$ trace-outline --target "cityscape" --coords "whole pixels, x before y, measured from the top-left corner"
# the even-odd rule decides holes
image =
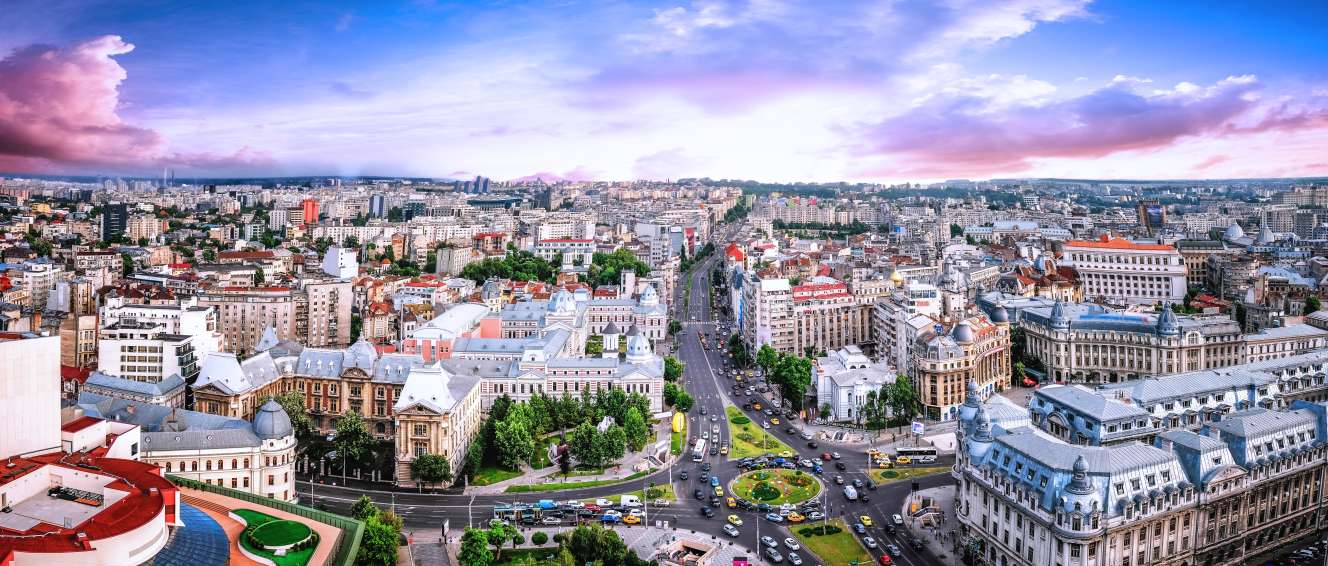
[[[1034,0],[963,2],[790,1],[174,3],[16,0],[0,16],[0,419],[0,566],[578,566],[1167,566],[1310,565],[1328,559],[1328,60],[1328,6]]]

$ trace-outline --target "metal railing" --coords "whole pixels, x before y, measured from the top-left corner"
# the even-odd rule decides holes
[[[363,535],[364,526],[362,522],[351,518],[280,500],[172,475],[167,475],[168,479],[177,486],[214,493],[260,506],[272,508],[336,527],[339,531],[328,564],[334,566],[353,566]]]

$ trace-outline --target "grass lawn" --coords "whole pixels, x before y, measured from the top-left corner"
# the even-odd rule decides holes
[[[476,472],[470,483],[472,485],[483,486],[507,480],[521,475],[521,471],[516,471],[508,470],[496,467],[481,467]]]
[[[594,503],[595,500],[601,498],[619,502],[622,495],[633,495],[645,501],[644,490],[636,490],[620,494],[580,500],[584,503]],[[661,492],[661,498],[671,501],[677,501],[677,497],[671,484],[665,485],[658,485],[653,489]],[[653,502],[655,498],[652,498],[648,501]]]
[[[257,529],[260,537],[274,545],[289,544],[305,538],[310,534],[309,526],[297,522],[282,520],[260,512],[247,509],[237,509],[232,512],[242,518],[247,525],[245,530]],[[312,545],[301,550],[288,552],[283,556],[278,556],[274,552],[255,547],[249,543],[247,536],[241,535],[239,541],[246,551],[273,561],[278,566],[305,566],[311,558],[318,545]]]
[[[726,406],[726,414],[730,421],[729,432],[730,449],[728,459],[733,460],[742,458],[759,456],[767,453],[778,454],[784,451],[794,452],[791,448],[761,428],[759,423],[751,422],[744,424],[733,424],[734,417],[746,417],[736,406]]]
[[[558,554],[559,548],[555,543],[549,548],[517,549],[505,548],[502,552],[502,561],[492,563],[492,566],[509,566],[520,564],[525,557],[529,557],[537,562],[552,559]]]
[[[509,486],[504,491],[508,493],[523,493],[556,491],[610,485],[637,479],[653,472],[654,469],[635,473],[623,479],[583,481],[579,482],[552,483],[542,484],[522,484]]]
[[[686,436],[686,425],[684,420],[683,430],[671,433],[671,451],[673,455],[680,455],[682,454]]]
[[[738,476],[730,485],[730,489],[737,496],[754,503],[767,503],[773,505],[803,502],[816,496],[820,491],[820,482],[812,475],[797,470],[777,469],[769,469],[748,472]],[[772,489],[766,489],[773,497],[762,496],[761,490],[756,489],[760,484]],[[794,485],[802,481],[805,485]]]
[[[867,565],[875,563],[873,558],[850,531],[843,521],[837,519],[829,520],[828,525],[838,527],[842,531],[829,535],[816,535],[806,536],[799,532],[804,528],[821,525],[820,521],[805,524],[792,529],[793,534],[806,549],[815,554],[824,564],[847,565],[856,560],[859,565]]]
[[[941,473],[948,472],[950,468],[942,466],[938,467],[902,467],[893,469],[875,470],[871,471],[870,475],[877,483],[881,484],[899,481]]]

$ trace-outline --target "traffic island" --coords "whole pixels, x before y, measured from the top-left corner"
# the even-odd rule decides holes
[[[866,565],[875,563],[872,556],[848,529],[844,522],[838,519],[833,519],[825,522],[819,521],[789,529],[802,546],[826,564],[847,565],[851,564]]]
[[[754,503],[765,503],[774,506],[785,504],[796,504],[812,499],[820,493],[822,483],[812,475],[798,470],[776,469],[750,471],[740,475],[729,483],[729,490],[733,495]]]
[[[746,416],[736,407],[730,405],[726,407],[726,415],[729,421],[730,452],[727,457],[732,460],[748,457],[755,457],[767,454],[793,453],[792,448],[764,430],[756,423]]]

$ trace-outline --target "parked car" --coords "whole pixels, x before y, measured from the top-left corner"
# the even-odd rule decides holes
[[[777,548],[778,544],[772,537],[768,536],[761,536],[760,539],[760,543],[765,546],[771,548]]]
[[[730,524],[725,524],[723,527],[724,532],[728,535],[732,537],[739,537],[740,533],[739,529],[734,526]]]
[[[801,549],[800,545],[796,539],[790,537],[783,540],[785,547],[792,551],[796,551]]]

